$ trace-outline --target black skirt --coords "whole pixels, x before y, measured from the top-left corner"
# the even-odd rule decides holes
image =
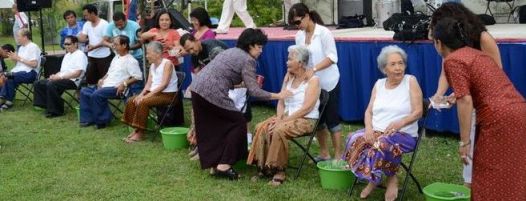
[[[203,169],[215,167],[219,164],[227,164],[234,165],[238,160],[246,159],[247,155],[247,133],[246,120],[241,112],[232,111],[221,108],[209,102],[198,94],[193,92],[192,93],[192,105],[194,113],[197,143],[201,167]]]

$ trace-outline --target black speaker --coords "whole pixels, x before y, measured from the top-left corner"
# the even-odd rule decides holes
[[[18,11],[24,12],[25,11],[37,11],[42,8],[51,8],[52,6],[52,1],[50,0],[16,0]]]
[[[177,27],[180,28],[187,30],[191,30],[193,28],[191,23],[178,11],[174,9],[169,9],[168,11],[173,15],[176,21],[174,22]]]

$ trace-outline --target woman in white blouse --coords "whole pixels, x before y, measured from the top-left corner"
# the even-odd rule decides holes
[[[166,105],[170,104],[174,99],[178,90],[177,85],[177,77],[174,66],[170,60],[162,57],[163,47],[161,43],[156,41],[152,41],[147,46],[146,50],[147,52],[146,57],[151,64],[150,71],[146,84],[142,92],[138,95],[133,97],[128,101],[122,119],[124,123],[129,125],[135,129],[123,140],[128,143],[133,143],[142,140],[145,134],[146,126],[149,111],[150,107]]]
[[[304,46],[293,45],[288,48],[289,53],[287,63],[287,72],[282,87],[282,91],[288,90],[293,93],[291,97],[278,101],[277,111],[276,115],[267,119],[256,126],[256,132],[252,146],[247,161],[248,164],[256,164],[259,170],[258,177],[266,176],[273,177],[268,184],[276,186],[284,182],[286,177],[285,172],[288,162],[288,140],[297,137],[301,136],[312,131],[319,116],[318,108],[320,104],[319,98],[320,92],[319,78],[313,74],[307,75],[308,68],[309,53],[308,49]]]
[[[313,67],[307,71],[308,75],[317,75],[320,80],[320,84],[321,88],[329,92],[329,100],[323,115],[321,115],[320,123],[321,127],[317,134],[317,138],[320,144],[320,153],[316,160],[318,161],[327,160],[331,158],[326,142],[328,131],[332,134],[332,140],[334,147],[335,158],[339,158],[342,156],[341,147],[341,132],[340,119],[338,111],[339,87],[339,78],[340,76],[337,64],[338,59],[334,37],[328,28],[322,26],[323,22],[317,12],[309,9],[304,3],[297,3],[292,6],[288,14],[289,24],[295,25],[300,29],[295,36],[296,45],[305,45],[311,53],[311,57],[307,66]]]
[[[397,174],[403,153],[413,152],[415,146],[418,129],[417,121],[422,115],[423,110],[422,101],[422,92],[415,76],[405,74],[407,55],[403,49],[393,45],[384,47],[377,58],[378,68],[386,77],[377,81],[372,90],[370,101],[364,115],[365,128],[354,132],[349,138],[346,148],[346,159],[350,167],[357,178],[369,181],[368,185],[361,191],[360,198],[365,199],[381,182],[383,174],[387,176],[385,201],[396,201],[398,190],[398,181]]]

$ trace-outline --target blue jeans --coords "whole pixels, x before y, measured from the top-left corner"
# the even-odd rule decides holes
[[[108,104],[108,99],[112,99],[119,98],[116,94],[118,88],[112,87],[106,87],[97,89],[90,87],[86,87],[81,89],[80,94],[80,122],[83,123],[106,124],[109,124],[113,118],[111,111]]]
[[[12,79],[8,79],[5,84],[1,87],[0,92],[0,97],[5,99],[9,101],[13,101],[15,97],[16,93],[15,89],[17,88],[19,84],[24,83],[32,83],[36,80],[37,74],[36,72],[32,70],[32,71],[28,72],[20,71],[22,72],[17,72],[13,73],[13,77]]]

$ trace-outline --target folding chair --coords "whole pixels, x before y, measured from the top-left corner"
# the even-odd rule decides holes
[[[176,95],[172,100],[169,105],[165,106],[161,106],[155,107],[155,110],[149,114],[149,118],[150,116],[154,121],[156,126],[152,130],[154,134],[152,137],[152,141],[154,141],[161,128],[168,125],[165,121],[167,120],[168,114],[173,113],[174,111],[174,107],[178,100],[178,96],[183,95],[181,92],[182,88],[182,86],[186,77],[186,76],[185,72],[177,71],[176,72],[176,73],[178,80],[177,86],[178,90]],[[156,116],[155,118],[155,114],[157,114]]]
[[[487,14],[489,10],[489,16],[490,14],[493,18],[495,13],[492,12],[490,5],[491,2],[495,2],[496,4],[500,3],[504,3],[509,7],[509,11],[506,13],[502,13],[508,15],[507,21],[508,23],[515,10],[516,9],[514,5],[515,5],[515,0],[485,0],[487,1],[485,14]]]
[[[289,166],[290,168],[297,169],[296,173],[294,178],[297,179],[305,163],[306,158],[308,157],[315,163],[317,162],[316,161],[313,156],[309,153],[310,148],[312,144],[313,139],[316,135],[321,117],[320,115],[320,117],[316,122],[314,127],[312,131],[306,135],[299,137],[298,138],[304,137],[308,137],[308,142],[306,146],[303,145],[296,140],[297,138],[293,138],[289,141],[291,141],[295,144],[303,151],[303,155],[300,162],[298,167]],[[319,114],[322,115],[329,99],[329,95],[328,92],[322,89],[319,97],[320,101],[319,110]]]
[[[402,160],[401,166],[405,171],[406,173],[402,187],[399,191],[402,191],[399,195],[398,200],[403,200],[407,188],[409,177],[410,177],[416,185],[420,194],[423,194],[422,188],[419,182],[413,174],[412,169],[413,171],[413,166],[416,160],[417,152],[418,152],[420,143],[422,138],[425,134],[425,123],[429,107],[429,100],[425,99],[423,101],[423,112],[422,117],[419,121],[418,135],[416,141],[415,147],[413,152],[404,155],[412,155],[408,167]],[[352,185],[349,190],[349,196],[352,196],[352,193],[355,186],[359,181],[359,179],[355,179]]]
[[[20,99],[23,101],[22,106],[23,106],[29,101],[33,102],[33,97],[34,87],[33,83],[20,83],[16,89],[15,87],[15,91],[23,96],[23,99]],[[46,59],[43,54],[42,56],[41,54],[40,60],[38,65],[39,67],[37,71],[36,81],[41,80],[39,79],[44,78],[43,67],[43,66],[45,63]]]

